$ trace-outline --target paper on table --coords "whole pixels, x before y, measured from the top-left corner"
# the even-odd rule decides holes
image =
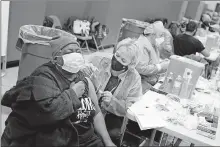
[[[139,108],[141,109],[136,109],[136,111],[134,111],[134,115],[138,123],[141,130],[145,130],[154,128],[158,128],[166,126],[166,122],[162,119],[163,118],[159,116],[161,115],[153,108]]]

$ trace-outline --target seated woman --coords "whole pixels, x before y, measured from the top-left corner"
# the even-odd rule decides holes
[[[96,55],[89,59],[92,64],[100,70],[97,74],[93,81],[96,88],[101,98],[99,100],[101,105],[103,109],[109,112],[105,118],[107,128],[111,137],[113,141],[117,142],[120,136],[120,129],[122,125],[123,119],[127,112],[127,108],[137,101],[142,94],[141,79],[140,74],[136,71],[135,67],[138,62],[139,54],[138,50],[138,46],[135,44],[135,40],[128,38],[119,42],[116,46],[115,52],[112,57],[112,54],[108,56]],[[85,71],[88,75],[92,75],[91,71]]]
[[[6,92],[1,101],[2,105],[12,108],[12,111],[5,123],[6,125],[4,132],[1,139],[2,143],[2,146],[24,146],[31,147],[48,146],[53,147],[62,146],[67,147],[71,146],[92,147],[115,146],[112,142],[106,128],[103,116],[98,105],[98,100],[93,85],[89,79],[84,77],[84,75],[80,70],[86,65],[83,56],[79,53],[73,53],[71,48],[73,44],[69,38],[65,37],[57,44],[59,48],[58,52],[54,53],[53,60],[39,67],[28,77],[18,82],[13,88]],[[99,133],[97,136],[95,132]]]
[[[158,38],[156,38],[156,40],[158,44],[160,54],[160,58],[162,59],[166,59],[170,57],[172,54],[173,56],[173,39],[172,35],[169,30],[165,28],[164,23],[163,25],[162,21],[155,21],[153,24],[155,29],[154,30],[159,33],[156,34],[159,34]],[[161,38],[163,39],[162,42],[157,40]]]
[[[141,75],[142,83],[142,89],[143,93],[144,93],[157,83],[159,77],[159,73],[160,73],[166,70],[168,66],[169,62],[168,60],[163,60],[165,61],[160,62],[159,52],[158,48],[156,44],[156,38],[161,31],[157,31],[154,27],[153,25],[149,25],[144,31],[143,35],[142,35],[138,38],[137,43],[139,47],[140,55],[140,60],[136,67],[136,69],[139,73]]]

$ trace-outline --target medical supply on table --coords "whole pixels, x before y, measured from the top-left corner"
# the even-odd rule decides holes
[[[170,63],[168,67],[167,73],[165,79],[165,81],[159,89],[163,90],[165,92],[174,94],[182,98],[186,98],[190,99],[192,95],[198,80],[200,76],[205,68],[204,64],[197,62],[193,60],[175,55],[172,55],[170,58]],[[172,73],[171,75],[169,74]],[[171,89],[169,88],[172,87]],[[172,80],[171,78],[172,76]]]
[[[199,120],[199,122],[197,128],[197,134],[199,134],[203,136],[207,137],[211,139],[215,139],[216,137],[217,130],[218,126],[218,118],[219,120],[218,116],[214,116],[209,123],[207,120],[208,119],[204,117],[200,117]]]
[[[180,97],[183,98],[187,98],[189,93],[190,93],[190,84],[189,86],[192,76],[192,70],[191,70],[187,68],[186,68],[183,76],[183,80],[181,90],[179,94]]]
[[[171,71],[168,77],[167,76],[164,86],[165,89],[164,90],[168,93],[170,93],[172,89],[173,79],[173,74]]]
[[[174,82],[173,89],[172,90],[172,94],[177,95],[179,95],[179,93],[181,89],[182,82],[182,78],[179,74],[178,76]]]

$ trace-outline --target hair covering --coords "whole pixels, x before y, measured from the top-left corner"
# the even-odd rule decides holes
[[[201,21],[204,21],[202,22],[206,21],[210,22],[211,20],[211,15],[207,13],[205,14],[203,14],[202,17]]]
[[[164,26],[162,21],[157,21],[153,23],[153,27],[155,35],[156,34],[162,34],[165,30]]]
[[[146,27],[144,31],[144,34],[147,34],[145,35],[150,34],[154,34],[158,35],[162,34],[165,30],[164,26],[162,21],[157,21],[152,24],[148,24],[150,25]]]
[[[139,60],[138,61],[139,57],[139,49],[138,45],[136,41],[137,41],[137,39],[127,38],[117,43],[116,47],[115,52],[119,50],[121,48],[119,47],[125,46],[127,50],[127,52],[131,60],[131,63],[127,66],[130,68],[136,68],[134,67],[138,64]]]
[[[76,73],[80,70],[85,67],[85,61],[82,55],[83,54],[77,53],[68,53],[70,54],[66,54],[62,56],[63,61],[63,65],[61,66],[63,70],[67,71],[71,73]]]
[[[145,36],[146,35],[155,33],[154,32],[153,25],[152,24],[148,24],[150,25],[146,27],[144,31]]]
[[[50,42],[51,47],[55,50],[54,51],[52,54],[53,59],[58,56],[61,56],[65,54],[65,50],[63,50],[65,47],[71,44],[75,45],[75,48],[73,48],[73,52],[77,52],[77,50],[80,50],[80,46],[78,42],[73,38],[65,36],[62,36]]]

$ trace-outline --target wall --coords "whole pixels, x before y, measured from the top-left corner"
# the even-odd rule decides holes
[[[33,24],[38,25],[42,25],[43,20],[44,18],[45,10],[45,6],[46,6],[44,2],[35,2],[19,1],[11,1],[9,19],[8,45],[7,54],[7,61],[11,61],[18,60],[20,59],[21,53],[18,51],[17,51],[15,47],[16,45],[19,29],[22,25]]]
[[[188,6],[186,10],[185,17],[189,18],[190,17],[193,19],[196,17],[198,6],[199,8],[200,2],[201,1],[189,1],[188,4]]]
[[[63,1],[65,2],[59,1],[48,1],[46,5],[46,9],[45,16],[52,15],[57,15],[60,20],[62,24],[71,16],[75,16],[79,18],[83,18],[84,13],[85,9],[89,9],[87,7],[87,1],[81,1],[83,2],[77,1]]]
[[[203,1],[209,6],[207,8],[211,10],[215,11],[215,10],[217,3],[220,3],[220,1]]]
[[[1,28],[2,34],[2,38],[1,43],[2,41],[1,48],[1,56],[6,56],[7,52],[7,48],[8,34],[8,27],[9,17],[10,1],[2,1],[1,4],[1,18],[3,23],[2,23]]]
[[[110,1],[108,12],[106,18],[106,23],[110,29],[110,33],[108,37],[104,40],[103,44],[109,44],[114,43],[116,42],[119,31],[119,26],[120,28],[122,18],[129,18],[136,19],[144,21],[148,17],[152,18],[159,17],[164,17],[168,18],[169,22],[172,21],[177,20],[181,8],[182,2],[183,1],[162,1],[156,0],[152,1],[140,0],[133,1],[135,0],[123,0],[117,1],[111,0],[113,1]]]
[[[15,49],[18,33],[20,26],[27,24],[37,24],[42,25],[44,16],[49,15],[57,15],[60,19],[62,24],[71,16],[75,16],[81,18],[85,18],[88,16],[93,16],[102,23],[106,24],[110,28],[110,33],[106,39],[103,42],[104,45],[116,43],[118,34],[121,23],[122,17],[143,20],[149,17],[164,17],[168,18],[169,22],[177,19],[181,8],[182,1],[166,1],[156,0],[152,1],[142,0],[101,0],[63,1],[53,1],[42,2],[17,2],[13,1],[11,7],[9,25],[8,61],[11,61],[20,59],[20,53]]]

